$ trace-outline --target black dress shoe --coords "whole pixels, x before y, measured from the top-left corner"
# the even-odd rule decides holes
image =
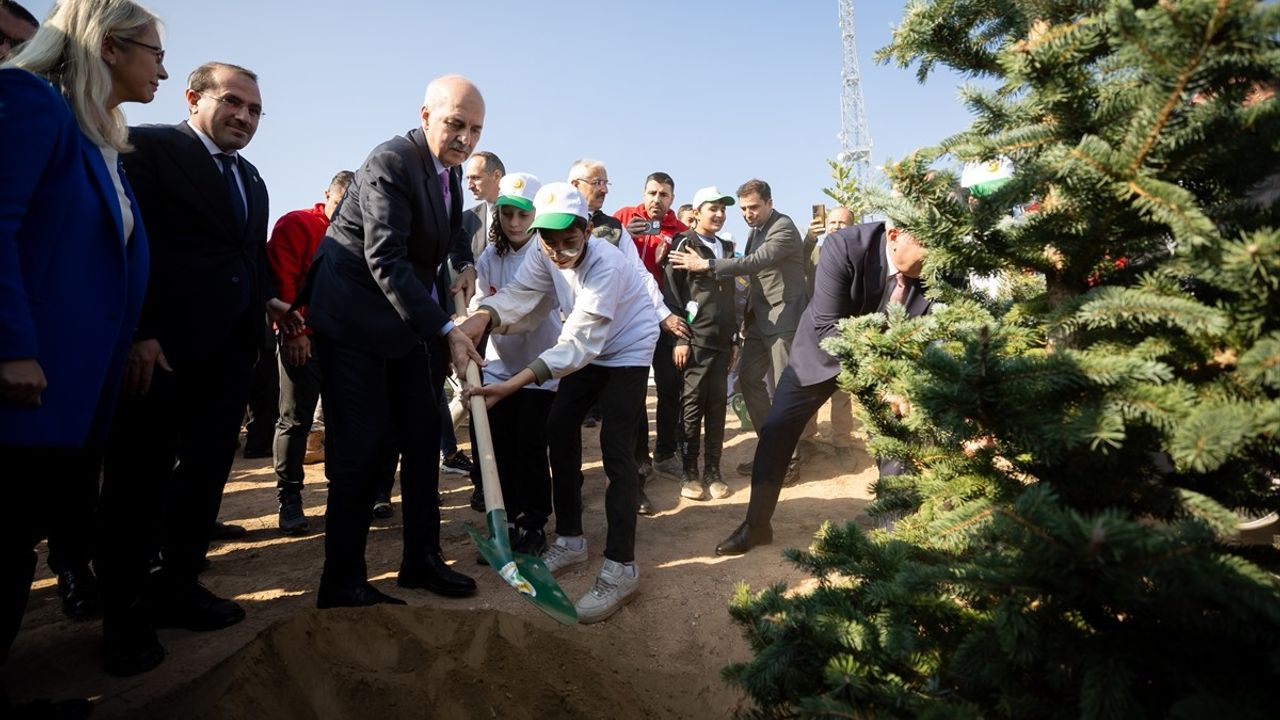
[[[651,501],[647,495],[643,487],[638,490],[639,501],[637,507],[638,515],[651,516],[657,513]]]
[[[469,500],[469,505],[472,510],[482,513],[486,512],[486,507],[483,492],[480,488],[475,488],[472,493]]]
[[[154,631],[139,615],[135,608],[105,617],[103,625],[103,668],[109,674],[121,677],[133,676],[153,669],[163,661],[165,652]]]
[[[423,589],[447,597],[463,597],[471,595],[476,591],[476,584],[473,579],[450,568],[440,553],[437,552],[427,556],[423,563],[412,565],[401,565],[397,582],[402,587]]]
[[[383,593],[367,582],[354,588],[340,589],[333,589],[322,586],[317,593],[317,609],[324,609],[344,607],[366,607],[380,604],[399,605],[408,605],[405,601]]]
[[[101,595],[97,579],[87,564],[79,567],[66,570],[57,574],[58,591],[62,604],[62,611],[67,617],[78,620],[88,619],[97,616],[101,609]]]
[[[176,627],[194,631],[212,631],[222,629],[241,622],[245,617],[244,609],[235,602],[217,596],[198,582],[185,587],[165,589],[148,600],[152,622],[156,628]]]
[[[214,541],[224,541],[240,539],[246,535],[247,531],[245,527],[233,524],[227,524],[220,521],[215,521],[210,537]]]
[[[716,546],[716,555],[736,555],[745,553],[757,545],[766,545],[772,543],[772,533],[771,526],[754,527],[744,521],[729,537]]]

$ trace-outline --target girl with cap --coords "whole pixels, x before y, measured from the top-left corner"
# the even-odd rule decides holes
[[[497,466],[515,551],[538,556],[546,549],[545,525],[551,514],[551,477],[548,464],[546,422],[558,383],[554,378],[539,386],[522,387],[493,406],[489,416]],[[476,263],[477,285],[469,310],[474,313],[482,302],[513,281],[528,255],[539,252],[533,240],[537,233],[530,227],[534,219],[533,199],[541,184],[531,173],[512,173],[501,177],[495,208],[496,220],[490,227],[490,241]],[[554,305],[554,295],[548,295],[541,310],[531,313],[526,326],[505,328],[504,333],[491,335],[484,353],[487,364],[482,370],[485,384],[504,383],[555,344],[562,328],[559,313],[546,311]],[[479,474],[479,462],[472,473]]]
[[[555,344],[506,381],[477,388],[466,386],[464,395],[482,395],[490,405],[530,383],[543,383],[555,377],[561,380],[547,420],[557,537],[542,556],[552,573],[588,560],[582,522],[581,424],[591,406],[598,402],[602,414],[601,441],[604,469],[609,481],[605,503],[608,526],[604,562],[592,588],[576,604],[580,623],[593,623],[607,618],[633,597],[640,579],[634,556],[639,469],[634,455],[635,433],[645,408],[648,372],[659,330],[643,280],[620,251],[606,240],[592,237],[586,201],[576,188],[567,183],[550,183],[541,187],[534,197],[535,218],[530,228],[539,230],[539,252],[530,254],[509,284],[478,303],[477,310],[460,328],[476,342],[490,326],[500,333],[529,319],[540,320],[556,303],[565,322]]]

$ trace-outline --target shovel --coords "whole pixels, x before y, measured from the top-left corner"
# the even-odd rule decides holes
[[[541,611],[563,624],[574,625],[578,620],[574,605],[561,588],[541,558],[511,551],[507,519],[494,453],[484,397],[474,396],[470,400],[471,422],[475,435],[477,447],[474,453],[479,459],[489,537],[467,524],[467,532],[490,567],[496,569],[503,580]],[[482,384],[479,369],[474,362],[469,362],[466,370],[467,382],[476,388]],[[465,308],[460,293],[454,296],[459,317],[465,316]]]

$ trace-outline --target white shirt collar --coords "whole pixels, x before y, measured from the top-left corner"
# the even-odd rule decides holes
[[[227,152],[218,147],[214,141],[193,124],[188,123],[188,126],[192,129],[211,155],[215,157],[224,154],[228,155],[234,158],[238,156],[236,151]]]

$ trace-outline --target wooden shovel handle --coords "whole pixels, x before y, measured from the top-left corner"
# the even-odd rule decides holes
[[[486,512],[505,509],[485,402],[485,398],[480,396],[472,396],[470,400],[471,422],[477,445],[472,451],[480,464],[483,492],[485,500]],[[479,368],[473,360],[466,368],[466,382],[476,387],[483,385]],[[460,292],[454,295],[455,310],[459,320],[466,317],[464,295]]]

